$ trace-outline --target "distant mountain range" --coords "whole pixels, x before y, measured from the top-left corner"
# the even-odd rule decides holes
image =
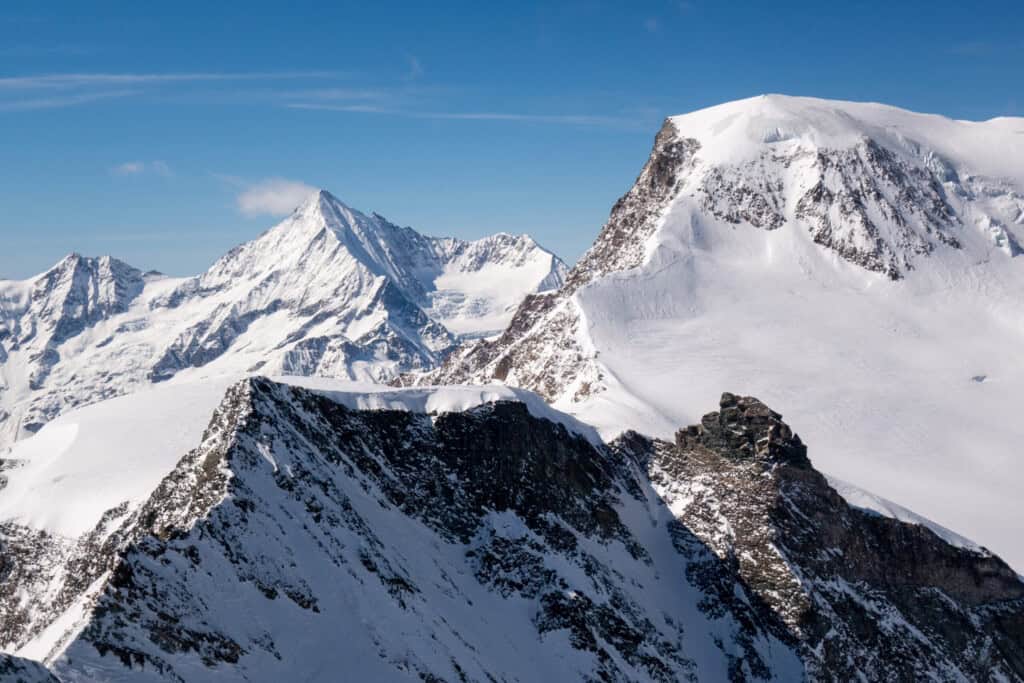
[[[524,295],[559,288],[565,274],[565,264],[526,236],[499,234],[471,242],[423,236],[411,229],[395,226],[377,214],[363,215],[324,191],[314,194],[285,221],[218,260],[207,272],[192,278],[169,278],[141,271],[110,257],[92,258],[73,254],[42,275],[20,282],[0,281],[0,445],[32,433],[67,408],[90,403],[176,377],[252,372],[328,376],[384,382],[403,372],[434,367],[462,337],[487,335],[501,330]]]

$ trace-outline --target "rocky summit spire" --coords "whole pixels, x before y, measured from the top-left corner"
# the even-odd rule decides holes
[[[735,396],[725,391],[720,400],[720,411],[709,413],[702,418],[701,423],[679,431],[676,436],[677,446],[681,449],[692,449],[698,451],[710,451],[722,457],[760,460],[769,464],[784,463],[803,468],[810,468],[806,447],[801,440],[782,420],[782,416],[754,397]]]

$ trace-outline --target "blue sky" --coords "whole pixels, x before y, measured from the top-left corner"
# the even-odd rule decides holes
[[[327,188],[349,204],[427,233],[474,237],[497,231],[528,232],[571,262],[589,245],[615,199],[633,183],[662,117],[766,92],[883,102],[970,120],[1024,114],[1024,7],[1021,3],[851,2],[733,3],[729,2],[403,3],[54,3],[5,1],[0,13],[0,278],[20,278],[43,270],[70,251],[118,256],[139,267],[177,274],[199,272],[227,249],[262,232],[302,186]]]

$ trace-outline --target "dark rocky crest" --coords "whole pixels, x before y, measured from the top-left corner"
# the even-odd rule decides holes
[[[720,411],[705,415],[700,424],[678,432],[675,444],[653,441],[634,435],[625,438],[633,452],[642,452],[655,488],[678,515],[679,521],[724,559],[783,623],[797,641],[812,680],[845,681],[864,675],[870,680],[1024,680],[1024,584],[1004,562],[986,551],[955,547],[924,526],[910,524],[849,506],[811,465],[804,445],[780,417],[755,398],[722,395]]]
[[[591,247],[569,273],[562,294],[570,294],[599,276],[640,266],[643,262],[647,238],[652,235],[662,211],[675,197],[688,169],[693,166],[701,146],[697,140],[682,136],[671,119],[666,119],[655,139],[653,149],[632,188],[615,203],[608,219]]]
[[[720,457],[739,459],[752,458],[771,464],[782,463],[807,469],[811,467],[807,454],[807,449],[798,436],[783,422],[780,414],[771,410],[756,398],[748,397],[737,397],[730,393],[723,393],[720,403],[720,411],[707,414],[703,417],[700,425],[691,426],[678,432],[676,436],[676,446],[680,451],[701,453],[705,449]]]
[[[0,591],[0,634],[9,650],[29,641],[77,600],[87,599],[87,623],[58,645],[55,672],[73,679],[91,661],[172,681],[234,677],[260,680],[300,670],[310,634],[330,635],[360,613],[382,665],[433,680],[527,680],[498,663],[485,631],[468,630],[455,614],[495,615],[503,625],[528,609],[527,627],[534,635],[517,646],[538,659],[569,648],[588,665],[589,679],[615,681],[857,679],[896,681],[1024,680],[1024,585],[1001,560],[984,551],[954,547],[928,529],[850,507],[811,466],[805,446],[778,414],[754,398],[725,394],[716,410],[668,443],[631,433],[600,447],[511,401],[435,416],[398,411],[352,411],[321,394],[256,378],[230,388],[197,449],[185,456],[140,509],[112,509],[88,537],[73,543],[7,524],[0,535],[6,591]],[[390,633],[392,623],[421,624],[407,633],[430,633],[429,639]],[[237,621],[230,605],[245,604],[253,624]],[[27,604],[13,585],[35,587]],[[89,587],[105,575],[97,595]]]

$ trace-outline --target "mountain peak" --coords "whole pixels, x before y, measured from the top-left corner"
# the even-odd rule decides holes
[[[301,216],[306,216],[317,214],[330,213],[334,208],[339,207],[349,208],[335,196],[325,189],[317,189],[308,196],[292,213],[292,217]]]
[[[88,257],[73,253],[29,281],[0,281],[0,444],[35,431],[66,408],[124,393],[141,384],[164,381],[193,368],[224,374],[251,372],[335,376],[384,382],[402,373],[435,366],[460,335],[484,336],[501,329],[524,296],[560,287],[565,267],[554,255],[525,240],[502,235],[473,241],[430,237],[394,224],[378,214],[363,214],[322,188],[309,194],[290,216],[252,240],[229,251],[201,275],[179,280],[142,272],[111,257]]]
[[[1009,406],[1021,388],[1019,368],[993,349],[1019,347],[1022,329],[1006,322],[1021,319],[1024,241],[1024,137],[1004,121],[966,122],[875,104],[764,95],[667,119],[633,187],[613,206],[607,223],[556,294],[526,298],[501,336],[456,351],[424,383],[501,381],[537,392],[614,435],[629,427],[666,436],[697,417],[706,397],[732,385],[766,397],[802,426],[802,438],[825,446],[820,452],[827,470],[905,504],[1021,561],[1020,545],[1004,521],[1014,518],[1022,472],[1014,470],[1016,436]],[[730,411],[722,411],[707,429],[707,437],[729,434]],[[985,497],[984,512],[969,504],[968,492]],[[981,383],[971,377],[997,375],[1004,381]],[[753,454],[764,429],[751,430]],[[900,485],[908,479],[929,483],[916,488]]]
[[[772,463],[785,463],[802,468],[810,468],[806,447],[801,440],[782,419],[782,416],[754,397],[735,395],[726,391],[720,399],[720,410],[705,415],[700,422],[676,433],[676,444],[679,449],[696,448],[723,454],[727,457],[757,459]]]
[[[956,160],[976,170],[985,169],[991,174],[1019,178],[1024,170],[1024,164],[1019,155],[1005,153],[1004,145],[1019,149],[1022,142],[1008,135],[1005,121],[994,120],[981,122],[955,120],[940,115],[915,112],[876,102],[859,102],[773,94],[763,95],[728,102],[668,118],[682,136],[699,140],[702,146],[701,158],[710,163],[737,162],[758,157],[766,147],[773,150],[795,146],[811,149],[845,149],[856,145],[867,137],[892,151],[907,157],[916,157],[929,151],[942,158]]]
[[[78,252],[70,252],[54,264],[51,268],[44,272],[51,272],[60,271],[68,268],[72,268],[81,261],[87,258]]]

